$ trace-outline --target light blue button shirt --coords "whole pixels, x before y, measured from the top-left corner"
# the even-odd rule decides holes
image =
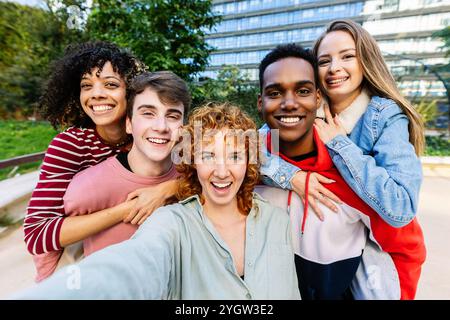
[[[204,213],[198,196],[193,196],[176,204],[160,208],[151,215],[130,240],[106,248],[91,255],[76,265],[72,265],[62,269],[44,282],[13,297],[15,299],[279,299],[300,299],[294,260],[290,222],[287,213],[281,209],[273,206],[254,193],[253,206],[246,221],[245,260],[244,282],[237,273],[230,249],[220,236]]]

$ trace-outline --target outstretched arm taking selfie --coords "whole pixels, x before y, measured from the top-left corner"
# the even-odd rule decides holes
[[[176,224],[172,215],[166,212],[160,211],[153,214],[131,239],[96,252],[84,259],[80,263],[72,265],[60,270],[51,277],[38,285],[16,295],[11,298],[16,299],[168,299],[170,278],[174,253],[174,244],[177,240]]]

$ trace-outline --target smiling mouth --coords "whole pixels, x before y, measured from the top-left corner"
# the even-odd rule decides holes
[[[111,110],[115,107],[113,105],[109,105],[105,104],[106,105],[99,105],[91,106],[91,110],[92,109],[94,113],[103,113]]]
[[[170,140],[161,138],[147,138],[147,142],[148,141],[152,143],[160,145],[164,145],[170,142]]]
[[[350,77],[346,76],[348,77],[345,77],[337,79],[330,79],[325,82],[330,85],[335,85],[340,84],[346,81]]]
[[[285,124],[294,124],[300,122],[306,116],[275,116],[276,119],[281,122]]]
[[[228,188],[232,185],[232,182],[224,183],[211,182],[211,183],[215,188],[220,190],[224,190]]]

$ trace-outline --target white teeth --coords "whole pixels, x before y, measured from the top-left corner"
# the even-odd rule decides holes
[[[288,123],[294,123],[300,121],[300,117],[281,117],[280,120],[281,122]]]
[[[221,188],[225,188],[231,185],[231,182],[227,183],[218,183],[212,182],[212,184],[216,187]]]
[[[165,144],[170,140],[165,139],[153,138],[148,138],[147,140],[153,143],[161,144]]]
[[[330,80],[327,82],[330,84],[336,84],[341,83],[347,80],[347,78],[340,78],[342,79]]]
[[[95,112],[104,111],[114,109],[110,106],[108,105],[96,105],[98,106],[93,106],[94,113]]]

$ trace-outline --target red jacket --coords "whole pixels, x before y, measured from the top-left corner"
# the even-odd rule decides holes
[[[397,270],[400,283],[401,299],[414,299],[421,271],[422,264],[424,263],[426,255],[423,233],[416,217],[406,226],[399,228],[394,228],[387,223],[349,187],[334,165],[325,145],[320,139],[316,131],[314,129],[314,140],[318,155],[298,162],[292,160],[280,153],[280,157],[305,171],[316,172],[337,182],[323,185],[332,192],[348,205],[358,210],[370,219],[370,231],[378,244],[383,250],[391,256]],[[306,205],[302,223],[303,227],[308,214]],[[268,142],[270,141],[270,132],[267,136]],[[270,143],[267,143],[270,152]]]

